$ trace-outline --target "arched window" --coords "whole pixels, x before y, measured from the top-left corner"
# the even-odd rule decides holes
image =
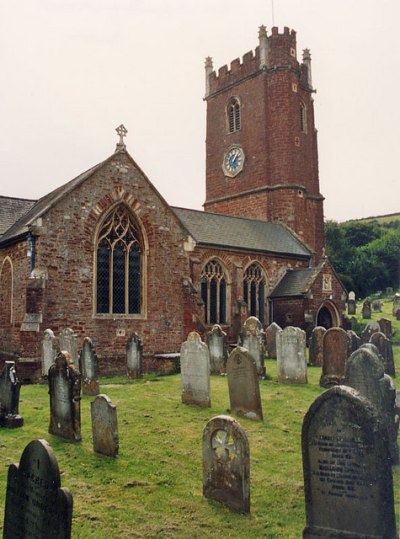
[[[243,282],[243,297],[248,307],[249,315],[257,317],[261,322],[265,322],[265,309],[266,287],[266,282],[263,271],[259,264],[253,263],[245,271]]]
[[[141,237],[134,219],[126,207],[121,204],[114,209],[107,217],[101,227],[98,235],[96,247],[97,252],[96,277],[96,310],[98,314],[137,314],[141,313],[142,297],[142,246]]]
[[[202,299],[205,305],[206,320],[204,321],[208,324],[222,324],[226,323],[226,279],[224,271],[220,263],[216,260],[210,260],[205,266],[201,275],[201,291]]]
[[[241,109],[239,100],[237,98],[233,98],[230,102],[227,109],[228,123],[228,128],[229,134],[239,130],[241,127]]]
[[[300,102],[300,131],[303,133],[307,133],[307,113],[305,104],[302,102]]]

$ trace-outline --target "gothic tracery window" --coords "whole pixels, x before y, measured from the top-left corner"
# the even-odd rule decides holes
[[[125,206],[121,204],[115,208],[107,217],[101,227],[97,239],[96,290],[96,310],[98,314],[137,314],[141,313],[142,295],[142,244],[139,231],[133,217]]]
[[[228,128],[229,134],[239,130],[241,127],[241,109],[239,100],[237,98],[233,98],[230,102],[227,109],[228,121]]]
[[[255,316],[263,323],[265,319],[266,280],[262,269],[259,264],[253,263],[245,271],[243,282],[243,294],[244,300],[247,304],[249,313],[249,316]]]
[[[210,260],[205,266],[201,275],[201,291],[202,299],[205,305],[205,322],[208,324],[222,324],[226,323],[226,276],[221,264],[216,260]]]

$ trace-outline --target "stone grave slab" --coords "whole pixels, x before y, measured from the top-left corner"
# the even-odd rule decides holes
[[[393,350],[392,344],[391,340],[386,337],[383,332],[374,332],[370,338],[370,342],[376,346],[378,350],[384,361],[384,365],[385,373],[391,376],[395,376],[395,368]]]
[[[201,341],[200,335],[196,332],[192,332],[188,335],[188,339],[182,344],[180,352],[181,370],[181,382],[182,402],[186,404],[196,404],[200,406],[207,407],[211,407],[210,394],[210,366],[209,353],[207,345]]]
[[[55,361],[57,355],[60,350],[58,340],[51,329],[46,329],[44,332],[41,345],[41,351],[42,375],[47,377],[49,368]]]
[[[306,335],[304,331],[299,328],[289,326],[277,333],[277,358],[278,382],[283,383],[307,383],[306,343]]]
[[[117,415],[117,410],[115,406],[107,395],[99,394],[91,403],[91,416],[92,424],[93,446],[95,452],[112,457],[116,457],[119,449],[119,441]]]
[[[348,315],[355,315],[356,313],[356,301],[353,299],[349,299],[347,305],[347,309]]]
[[[233,510],[239,512],[250,513],[250,456],[249,445],[246,433],[236,420],[228,416],[221,415],[213,418],[208,422],[203,432],[202,443],[203,465],[203,496],[221,502]]]
[[[141,339],[137,333],[133,332],[129,337],[126,346],[127,370],[127,374],[128,378],[135,379],[140,379],[142,376],[142,362],[143,348]]]
[[[366,298],[363,303],[362,306],[362,318],[365,319],[371,319],[371,300],[368,298]]]
[[[231,353],[228,358],[227,365],[227,373],[230,403],[230,409],[232,413],[251,419],[255,419],[262,420],[263,418],[259,384],[259,379],[257,373],[257,368],[254,359],[246,349],[241,347],[237,347]]]
[[[326,332],[326,328],[321,326],[317,326],[312,330],[310,339],[309,348],[309,364],[313,366],[322,366],[323,362],[323,337]]]
[[[345,369],[346,361],[350,354],[350,340],[346,331],[341,328],[334,327],[327,330],[323,339],[323,361],[322,372],[320,380],[320,385],[327,388],[333,385],[337,385],[342,383],[345,375]]]
[[[69,353],[69,361],[74,364],[76,369],[78,369],[79,356],[78,353],[78,337],[71,328],[65,328],[60,332],[59,337],[59,343],[60,351],[65,351]]]
[[[94,396],[99,393],[99,386],[97,376],[97,356],[94,350],[92,340],[88,337],[84,337],[83,344],[79,362],[80,370],[82,377],[82,393],[86,395]]]
[[[226,363],[228,355],[227,335],[222,329],[220,325],[216,324],[212,327],[210,332],[207,333],[207,343],[209,351],[210,361],[210,372],[213,374],[220,374],[225,372],[226,368]]]
[[[380,327],[380,331],[389,339],[392,337],[393,333],[391,320],[385,318],[381,318],[378,322]]]
[[[276,359],[277,355],[276,348],[276,336],[278,332],[282,329],[279,325],[274,322],[272,322],[265,331],[265,336],[266,350],[269,358]]]
[[[0,427],[15,428],[23,426],[23,418],[19,413],[19,400],[21,383],[18,380],[14,361],[5,361],[4,367],[0,376]]]

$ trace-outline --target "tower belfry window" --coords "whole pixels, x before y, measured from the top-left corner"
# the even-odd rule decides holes
[[[239,100],[235,98],[230,101],[227,109],[228,117],[228,128],[229,134],[239,130],[241,127],[241,108]]]

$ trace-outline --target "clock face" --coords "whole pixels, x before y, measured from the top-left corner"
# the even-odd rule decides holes
[[[223,170],[226,176],[231,177],[235,177],[238,173],[242,171],[244,163],[245,156],[243,150],[240,146],[233,146],[226,151],[223,162]]]

